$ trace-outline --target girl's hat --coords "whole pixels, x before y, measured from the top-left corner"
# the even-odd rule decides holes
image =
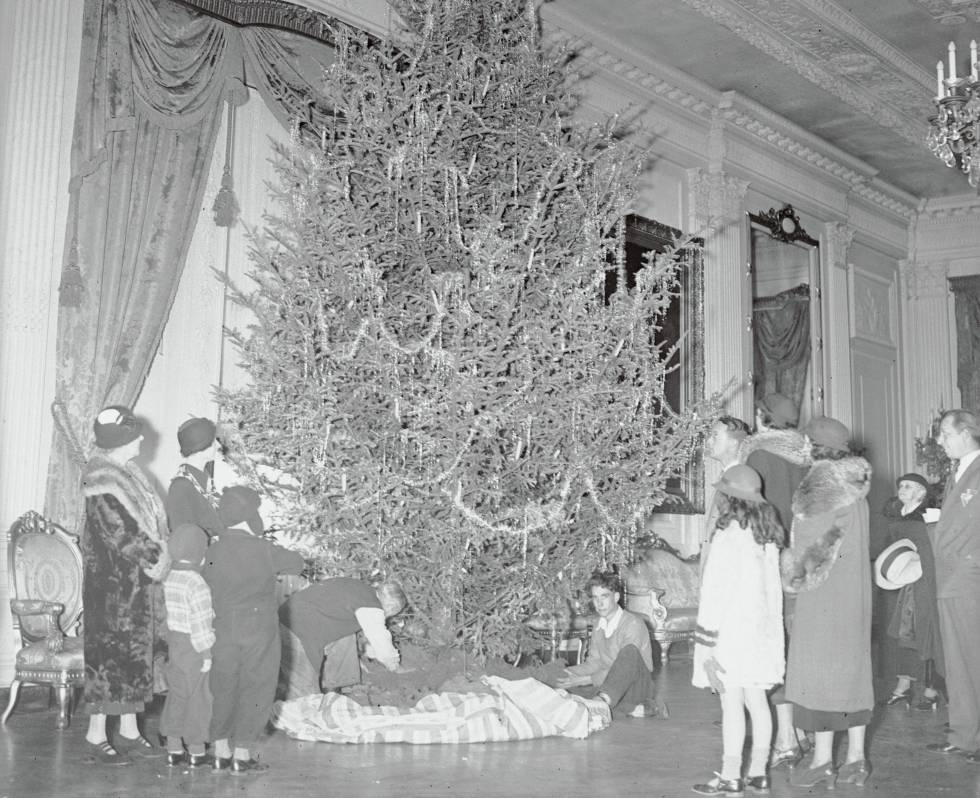
[[[921,561],[915,545],[909,538],[903,538],[890,545],[876,558],[874,567],[875,577],[875,583],[880,587],[887,590],[895,590],[918,580],[923,575]]]
[[[208,418],[190,418],[181,424],[177,432],[177,437],[181,455],[187,457],[195,453],[205,450],[211,446],[215,439],[216,431],[216,424]]]
[[[721,479],[713,485],[718,491],[727,495],[754,502],[761,502],[766,501],[761,493],[762,483],[760,475],[752,468],[746,465],[735,465],[730,467],[722,474]]]

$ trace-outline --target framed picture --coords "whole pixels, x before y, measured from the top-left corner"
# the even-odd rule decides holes
[[[704,398],[705,385],[704,352],[704,271],[701,247],[683,253],[679,295],[674,299],[662,321],[661,335],[671,342],[681,341],[678,349],[679,367],[667,375],[665,386],[666,399],[674,410],[681,411]],[[631,284],[637,271],[643,268],[647,252],[661,252],[673,245],[684,235],[681,231],[658,222],[636,215],[626,217],[625,242],[625,256],[627,279]],[[668,500],[656,510],[661,513],[703,514],[705,501],[705,485],[703,455],[700,447],[696,447],[685,471],[667,482]]]

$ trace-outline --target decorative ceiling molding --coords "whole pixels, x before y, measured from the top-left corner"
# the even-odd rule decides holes
[[[709,126],[719,118],[750,135],[767,149],[774,149],[783,157],[788,155],[846,184],[851,194],[904,219],[910,219],[915,212],[914,198],[895,188],[891,194],[874,184],[876,170],[804,131],[771,111],[733,92],[718,93],[676,69],[645,58],[643,67],[634,62],[641,59],[630,53],[631,61],[599,46],[598,41],[610,48],[614,46],[596,35],[574,30],[575,24],[558,13],[548,13],[546,18],[548,35],[557,43],[576,53],[583,61],[617,79],[640,99],[657,99]],[[826,151],[835,151],[836,157],[829,156]]]
[[[921,145],[927,129],[925,120],[932,112],[931,90],[936,78],[912,62],[838,6],[825,0],[801,0],[791,3],[786,0],[682,0],[685,4],[719,25],[723,26],[759,50],[789,67],[811,83],[835,96],[879,125],[889,128],[907,141]]]
[[[952,26],[964,24],[969,21],[980,21],[980,0],[917,0],[938,23],[945,25]]]

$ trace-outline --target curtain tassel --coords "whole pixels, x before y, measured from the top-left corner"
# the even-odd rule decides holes
[[[229,228],[233,226],[238,216],[239,208],[233,188],[232,165],[235,128],[236,106],[230,95],[227,105],[227,118],[225,163],[220,188],[215,197],[212,209],[216,226]]]
[[[226,161],[224,169],[220,188],[215,198],[212,209],[216,226],[223,227],[232,227],[237,219],[239,208],[233,187],[231,171]]]

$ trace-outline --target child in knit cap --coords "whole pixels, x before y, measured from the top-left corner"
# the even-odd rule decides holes
[[[209,686],[209,672],[212,664],[211,648],[215,641],[211,592],[201,574],[208,540],[204,530],[193,524],[179,524],[169,537],[168,547],[172,562],[170,572],[163,583],[167,616],[169,655],[167,677],[169,688],[160,722],[160,733],[166,737],[168,765],[198,767],[208,763],[205,747],[211,720],[212,698]]]

